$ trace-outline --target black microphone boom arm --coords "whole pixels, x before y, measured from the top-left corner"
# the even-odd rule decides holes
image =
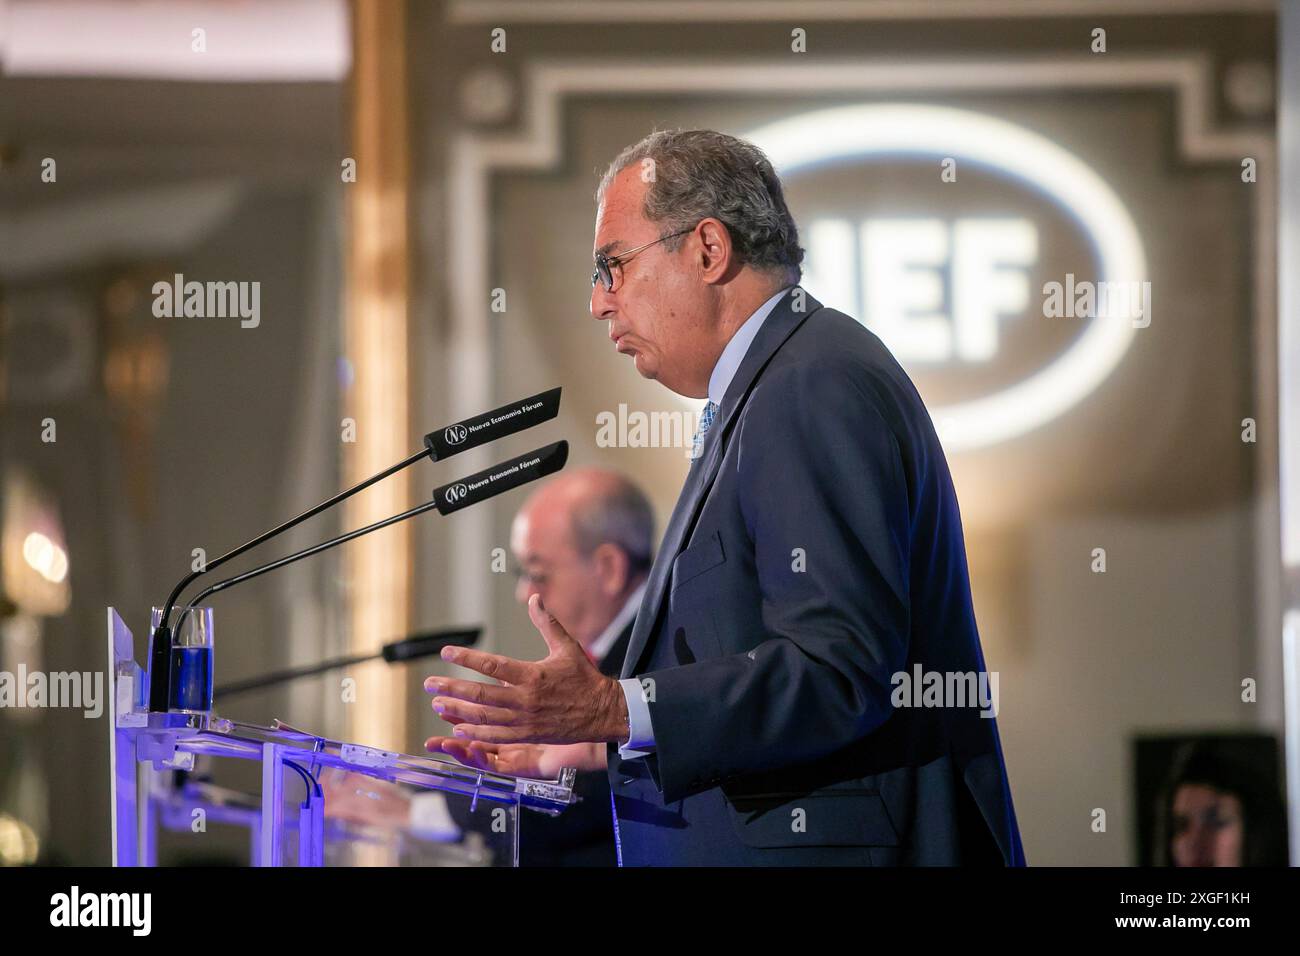
[[[187,614],[204,598],[239,583],[332,548],[361,536],[434,509],[446,515],[559,471],[567,461],[568,441],[559,441],[435,489],[430,501],[398,514],[299,551],[211,585],[192,598],[178,616],[176,628],[180,628]],[[168,710],[166,698],[158,708],[153,694],[154,675],[169,673],[170,655],[162,662],[160,671],[151,670],[158,665],[157,653],[151,662],[150,693],[150,710]]]

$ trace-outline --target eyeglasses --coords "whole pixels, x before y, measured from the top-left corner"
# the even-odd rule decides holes
[[[634,254],[649,247],[693,231],[693,227],[645,243],[612,258],[600,252],[595,257],[595,268],[592,275],[592,288],[596,286],[597,280],[601,282],[607,292],[612,292],[615,282],[615,269]]]

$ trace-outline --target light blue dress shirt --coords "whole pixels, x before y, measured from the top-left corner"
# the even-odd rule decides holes
[[[723,350],[711,374],[708,387],[708,401],[720,406],[728,388],[764,321],[791,287],[786,287],[764,302],[736,331]],[[628,678],[620,681],[626,700],[629,718],[630,739],[619,747],[619,754],[624,760],[646,756],[655,750],[655,741],[646,694],[637,678]]]

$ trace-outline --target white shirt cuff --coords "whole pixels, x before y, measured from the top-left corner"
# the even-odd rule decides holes
[[[619,747],[619,756],[628,760],[646,756],[655,751],[655,739],[648,704],[639,680],[635,678],[619,680],[625,696],[629,718],[630,734],[629,741]]]

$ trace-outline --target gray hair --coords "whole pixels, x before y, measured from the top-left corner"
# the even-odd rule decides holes
[[[651,567],[653,555],[654,515],[650,501],[635,484],[621,475],[611,475],[610,482],[574,508],[571,518],[575,546],[582,555],[587,556],[603,543],[611,543],[620,548],[628,557],[630,574],[637,575],[646,572]]]
[[[781,183],[765,153],[753,144],[715,130],[680,130],[656,131],[623,150],[605,172],[595,195],[598,205],[614,176],[632,164],[653,162],[653,177],[645,194],[642,212],[646,219],[660,225],[664,236],[693,228],[702,219],[712,217],[724,222],[741,262],[765,272],[779,273],[783,278],[797,282],[800,278],[804,250],[798,245],[798,230],[784,199]],[[681,236],[664,242],[669,252],[681,247]]]

